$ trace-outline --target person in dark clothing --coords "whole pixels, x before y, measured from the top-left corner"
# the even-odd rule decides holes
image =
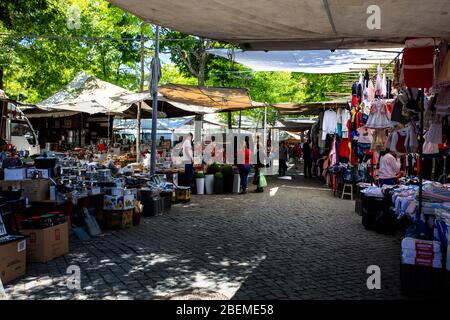
[[[285,176],[288,168],[287,165],[289,150],[284,141],[281,144],[279,155],[279,175],[281,176]]]
[[[312,178],[312,152],[309,142],[305,142],[302,149],[304,164],[304,177],[307,178]]]
[[[261,174],[261,168],[265,167],[263,166],[265,165],[261,162],[260,155],[260,149],[264,149],[263,148],[260,144],[260,139],[258,135],[256,144],[257,150],[257,162],[255,166],[255,174],[254,178],[253,183],[256,187],[255,192],[260,193],[264,192],[264,191],[263,187],[260,187],[259,184],[259,178]]]

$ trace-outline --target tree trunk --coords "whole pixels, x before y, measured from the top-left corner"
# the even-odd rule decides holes
[[[3,67],[0,66],[0,90],[3,90]]]
[[[200,86],[204,86],[205,84],[205,79],[206,67],[208,58],[208,54],[206,51],[206,47],[205,43],[202,38],[202,41],[200,41],[200,46],[198,54],[198,60],[199,58],[198,65],[198,85]]]

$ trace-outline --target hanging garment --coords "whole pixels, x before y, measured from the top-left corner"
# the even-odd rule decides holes
[[[387,98],[387,84],[386,75],[387,74],[383,73],[381,84],[381,95],[383,98]]]
[[[409,121],[403,116],[402,112],[403,106],[402,102],[398,99],[396,99],[393,105],[393,109],[391,115],[391,121],[394,125],[397,123],[405,124]]]
[[[423,154],[437,154],[439,153],[439,149],[438,144],[433,143],[426,140],[426,137],[423,146]]]
[[[373,141],[371,150],[373,151],[377,151],[384,150],[388,139],[387,130],[385,129],[375,129],[373,135]]]
[[[324,114],[322,130],[322,140],[326,139],[327,134],[330,134],[335,133],[337,125],[337,115],[335,111],[331,110],[327,110]]]
[[[356,113],[355,120],[355,130],[356,130],[361,127],[364,126],[363,120],[362,117],[363,115],[361,111],[359,111]]]
[[[349,159],[350,157],[350,151],[349,144],[349,140],[345,138],[341,138],[340,141],[338,148],[338,154],[340,158],[344,158]]]
[[[357,95],[357,100],[358,104],[361,103],[363,95],[363,91],[362,86],[363,85],[359,84],[357,86],[357,92],[356,97]]]
[[[371,144],[373,141],[373,130],[368,128],[365,126],[364,126],[357,129],[358,135],[358,143],[367,144]]]
[[[392,132],[391,137],[391,143],[389,147],[390,151],[394,151],[398,154],[405,154],[406,150],[405,143],[408,132],[408,130],[406,129],[401,129],[403,130],[399,130]]]
[[[368,89],[367,99],[369,102],[373,102],[375,99],[375,88],[373,83],[372,80],[369,80],[368,85],[367,91]]]
[[[392,88],[392,80],[389,80],[389,78],[386,82],[386,86],[387,94],[386,98],[389,99],[393,99]]]
[[[351,114],[349,110],[345,109],[343,109],[341,115],[341,119],[340,119],[342,126],[342,137],[346,138],[347,136],[348,138],[348,125],[347,127],[348,122],[351,118]]]
[[[363,160],[368,152],[369,152],[371,148],[371,144],[369,143],[362,143],[358,142],[357,145],[356,151],[356,155],[361,163]]]
[[[440,71],[437,78],[437,84],[441,86],[450,86],[450,50],[446,55],[445,59],[440,67]]]
[[[380,73],[381,72],[378,72],[376,77],[375,90],[375,95],[379,97],[381,97],[382,93],[382,79]],[[380,71],[380,66],[378,66],[378,70]]]
[[[386,101],[384,102],[386,107],[387,115],[388,120],[391,120],[391,116],[393,109],[393,102],[391,101]]]
[[[379,100],[371,104],[371,112],[369,116],[369,118],[366,125],[368,128],[386,128],[391,127],[391,124],[388,118],[386,106],[381,100]]]
[[[405,129],[407,130],[407,135],[405,141],[405,148],[408,153],[416,153],[418,149],[418,137],[417,128],[414,122],[410,122],[410,123],[406,125]]]
[[[414,88],[428,88],[433,85],[434,65],[434,39],[430,38],[423,38],[419,39],[413,39],[405,41],[405,48],[403,54],[403,68],[404,78],[406,86]]]
[[[443,87],[439,91],[435,106],[436,110],[436,113],[440,115],[446,115],[450,114],[450,87]]]
[[[401,89],[402,87],[400,83],[401,66],[401,62],[400,59],[396,58],[395,60],[394,67],[394,72],[393,70],[394,77],[393,81],[392,86],[397,89]]]
[[[424,136],[425,140],[434,144],[442,144],[442,121],[439,119],[436,120],[438,121],[434,121],[430,122],[429,130],[428,130],[426,135]]]
[[[363,101],[361,109],[362,109],[362,112],[368,116],[370,113],[371,102],[370,102],[366,100],[364,101]]]

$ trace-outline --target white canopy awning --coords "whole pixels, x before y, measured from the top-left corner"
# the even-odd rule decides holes
[[[133,103],[126,101],[119,101],[113,98],[131,93],[128,90],[99,79],[84,72],[80,72],[73,80],[62,89],[43,101],[37,104],[38,108],[46,111],[63,110],[75,112],[81,112],[91,114],[103,113],[110,114],[121,114],[130,108]],[[142,107],[150,111],[152,110],[147,104]]]
[[[107,0],[149,22],[189,34],[239,44],[245,50],[299,50],[392,47],[402,45],[407,37],[438,37],[450,40],[450,1],[442,0],[274,0],[152,0]],[[380,28],[369,28],[367,22],[373,11],[366,12],[374,6],[380,12]]]
[[[292,72],[315,73],[341,73],[354,71],[350,69],[359,68],[364,61],[379,61],[383,63],[389,62],[395,58],[403,48],[388,49],[389,52],[371,51],[364,49],[342,50],[337,50],[333,52],[329,50],[285,51],[271,51],[267,52],[261,51],[247,51],[237,50],[231,51],[227,49],[210,49],[208,53],[226,58],[230,58],[230,52],[233,60],[250,68],[255,71],[281,71]]]

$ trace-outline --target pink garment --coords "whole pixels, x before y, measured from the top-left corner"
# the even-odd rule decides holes
[[[372,80],[369,80],[368,85],[367,92],[368,90],[368,96],[367,100],[370,102],[371,102],[375,100],[375,88],[373,83]]]
[[[401,159],[396,159],[394,156],[389,153],[388,153],[380,159],[380,166],[379,175],[380,179],[391,179],[396,177],[396,176],[399,172],[401,167],[400,160]]]
[[[330,166],[335,165],[337,162],[336,142],[336,138],[334,138],[333,141],[331,149],[329,155],[329,160]]]
[[[373,130],[368,128],[364,126],[357,129],[358,135],[358,142],[361,143],[371,144],[373,141]]]
[[[379,71],[377,74],[376,81],[376,85],[375,89],[376,95],[381,96],[382,94],[382,79]],[[379,70],[380,72],[380,69]]]

